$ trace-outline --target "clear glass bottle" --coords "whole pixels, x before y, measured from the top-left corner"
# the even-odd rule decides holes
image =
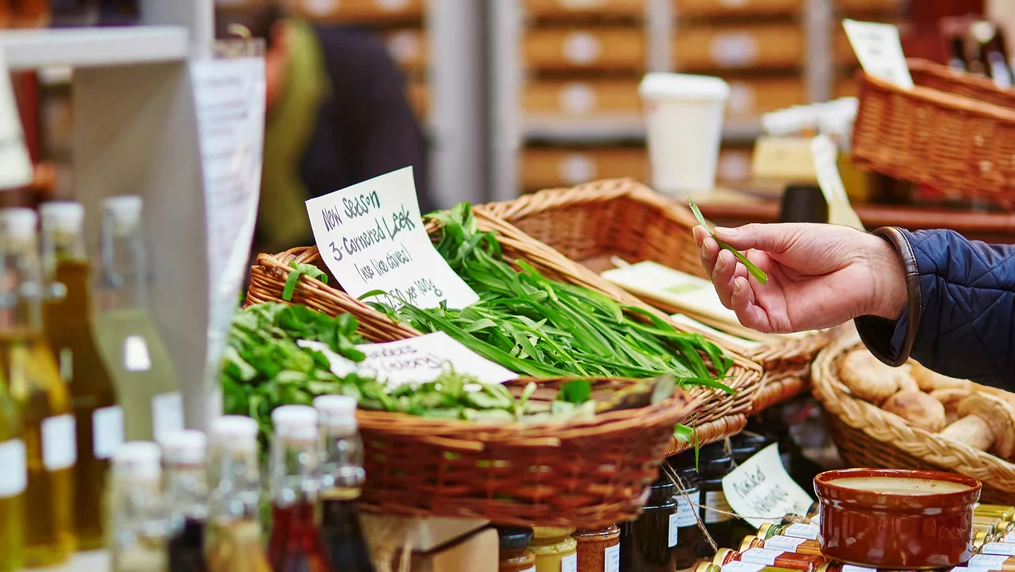
[[[321,499],[321,533],[333,570],[343,572],[375,572],[359,519],[358,500],[365,475],[363,468],[363,448],[356,419],[356,399],[347,396],[329,395],[316,398],[313,403],[319,415],[319,427],[322,455],[320,495]]]
[[[112,464],[109,495],[111,568],[113,572],[166,572],[166,544],[168,528],[161,501],[161,471],[159,446],[150,442],[128,442],[120,446],[115,453]]]
[[[268,543],[268,558],[275,572],[302,570],[321,572],[333,570],[315,516],[315,511],[320,483],[319,463],[320,455],[317,411],[312,407],[300,405],[287,405],[276,408],[271,414],[275,430],[271,448],[272,528]]]
[[[28,477],[24,516],[24,565],[30,567],[54,565],[65,561],[75,549],[73,506],[73,474],[76,458],[75,423],[69,391],[60,378],[54,357],[43,336],[41,313],[41,285],[36,233],[37,216],[33,210],[21,208],[11,208],[0,211],[0,253],[3,263],[3,275],[0,279],[0,365],[7,382],[10,395],[21,411],[23,436],[27,455]]]
[[[212,421],[209,433],[208,462],[208,482],[212,487],[209,497],[209,515],[207,523],[206,558],[208,570],[212,572],[271,572],[262,544],[259,510],[260,493],[258,447],[258,423],[251,418],[240,416],[223,416]]]
[[[0,472],[0,556],[0,572],[13,572],[21,568],[24,537],[24,511],[25,491],[27,484],[27,470],[25,446],[22,436],[22,428],[17,406],[9,395],[5,384],[0,379],[0,467],[4,467]]]
[[[207,518],[207,501],[208,493],[206,467],[206,436],[198,431],[187,430],[167,435],[160,443],[163,453],[164,479],[164,500],[169,521],[168,572],[207,572],[205,556],[205,526]]]
[[[75,202],[50,202],[41,206],[44,280],[43,317],[45,337],[57,360],[60,376],[69,389],[73,403],[77,444],[77,460],[74,471],[75,498],[74,503],[75,527],[79,549],[89,550],[105,546],[105,534],[101,503],[112,453],[123,441],[123,412],[117,404],[112,382],[100,355],[94,336],[91,307],[90,265],[85,252],[83,233],[84,208]]]
[[[102,265],[100,291],[101,309],[96,319],[95,332],[104,361],[112,379],[124,416],[125,439],[130,440],[159,440],[166,435],[183,429],[183,405],[173,361],[155,324],[149,309],[147,264],[141,231],[142,199],[136,196],[109,197],[103,201],[102,241]]]

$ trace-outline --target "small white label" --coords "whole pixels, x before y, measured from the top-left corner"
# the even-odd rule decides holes
[[[59,373],[62,381],[66,383],[71,383],[73,378],[73,351],[69,348],[61,348],[58,355],[59,367]]]
[[[1015,544],[1011,544],[999,542],[990,542],[983,545],[981,552],[982,554],[991,555],[996,555],[1015,556]]]
[[[1015,543],[1015,532],[1011,532],[1004,536],[1002,542],[1009,543]]]
[[[585,32],[575,32],[568,35],[565,41],[563,48],[564,56],[570,63],[582,65],[587,65],[592,63],[599,59],[601,51],[601,46],[599,40],[592,34]]]
[[[26,451],[23,441],[16,439],[0,443],[0,467],[4,467],[0,472],[0,498],[9,498],[19,494],[25,490],[27,483]]]
[[[861,22],[845,19],[842,25],[864,71],[871,76],[887,81],[905,89],[912,89],[914,86],[902,48],[898,26],[880,23]]]
[[[106,459],[111,458],[116,450],[124,442],[124,431],[123,412],[120,406],[110,406],[97,409],[93,412],[92,424],[93,438],[93,453],[96,459]]]
[[[673,547],[678,543],[679,529],[679,513],[674,513],[669,515],[668,522],[668,547]]]
[[[561,572],[577,572],[577,554],[573,554],[562,558],[561,563]]]
[[[1003,565],[1007,559],[1007,556],[998,555],[979,554],[973,555],[966,565],[970,568],[981,568],[989,570],[1002,570]]]
[[[740,561],[734,561],[726,564],[721,567],[721,572],[759,572],[766,566],[763,564]]]
[[[741,561],[772,566],[777,558],[785,552],[778,550],[759,548],[751,548],[741,553],[740,558]]]
[[[873,568],[864,567],[853,565],[845,564],[842,568],[842,572],[877,572],[877,570]]]
[[[742,32],[722,33],[713,37],[710,44],[710,49],[712,57],[717,64],[724,67],[739,67],[751,64],[756,60],[758,51],[757,41],[751,34]]]
[[[620,572],[620,544],[605,548],[604,553],[604,572]]]
[[[76,440],[75,421],[73,415],[65,414],[42,420],[41,427],[43,454],[43,464],[48,471],[54,471],[72,467],[76,461]]]
[[[819,525],[814,524],[810,524],[794,523],[787,527],[783,534],[785,536],[807,539],[812,540],[817,540],[820,533]]]
[[[522,571],[523,572],[536,572],[536,568],[534,566]]]
[[[696,508],[692,506],[688,499],[681,494],[677,494],[677,505],[676,520],[678,528],[683,528],[697,525],[698,521],[696,512]]]
[[[148,371],[151,367],[151,361],[146,341],[142,336],[132,335],[126,338],[124,342],[124,362],[125,368],[129,371]]]
[[[806,539],[786,536],[774,536],[764,541],[764,548],[771,549],[775,549],[792,552],[795,552],[800,545],[806,541]]]
[[[597,100],[595,90],[586,83],[576,82],[569,83],[560,91],[559,98],[559,105],[564,112],[570,115],[586,115],[596,108]]]
[[[729,181],[742,181],[748,179],[751,174],[752,160],[750,155],[737,152],[733,152],[720,155],[718,166],[719,178]]]
[[[161,441],[166,435],[184,430],[184,411],[182,397],[178,391],[159,395],[152,398],[152,409],[153,439],[157,442]]]
[[[738,116],[754,116],[756,107],[756,95],[754,87],[749,84],[741,82],[730,82],[730,94],[727,106],[731,114]]]
[[[704,523],[710,524],[728,521],[732,517],[727,513],[731,512],[731,508],[726,499],[724,492],[718,491],[705,492],[705,506]]]
[[[572,185],[589,181],[596,178],[596,165],[594,161],[584,154],[578,153],[571,153],[564,157],[559,166],[559,175],[564,182]]]

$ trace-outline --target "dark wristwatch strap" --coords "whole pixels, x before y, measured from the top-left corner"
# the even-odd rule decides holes
[[[890,343],[885,344],[883,340],[872,339],[872,334],[877,328],[867,327],[874,318],[866,317],[857,319],[858,331],[864,343],[873,354],[886,364],[897,367],[903,365],[909,358],[919,329],[922,309],[919,268],[911,245],[904,234],[897,227],[882,227],[872,233],[889,242],[897,252],[903,264],[907,289],[907,325],[906,334],[898,355],[894,356],[885,355],[880,349],[886,346],[890,347]]]

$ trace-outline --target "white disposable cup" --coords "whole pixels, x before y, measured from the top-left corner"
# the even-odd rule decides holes
[[[648,147],[653,187],[661,193],[682,198],[714,189],[719,151],[722,138],[724,109],[730,93],[729,85],[722,79],[706,76],[666,73],[649,73],[643,79],[638,90],[645,103]]]

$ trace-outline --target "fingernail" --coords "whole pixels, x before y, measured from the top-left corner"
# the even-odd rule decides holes
[[[738,294],[737,295],[741,294],[742,290],[742,284],[741,280],[738,279],[734,281],[734,294]]]
[[[723,256],[722,257],[722,252],[721,250],[718,256],[717,255],[716,266],[716,270],[721,270],[725,268],[726,264],[726,263]]]

